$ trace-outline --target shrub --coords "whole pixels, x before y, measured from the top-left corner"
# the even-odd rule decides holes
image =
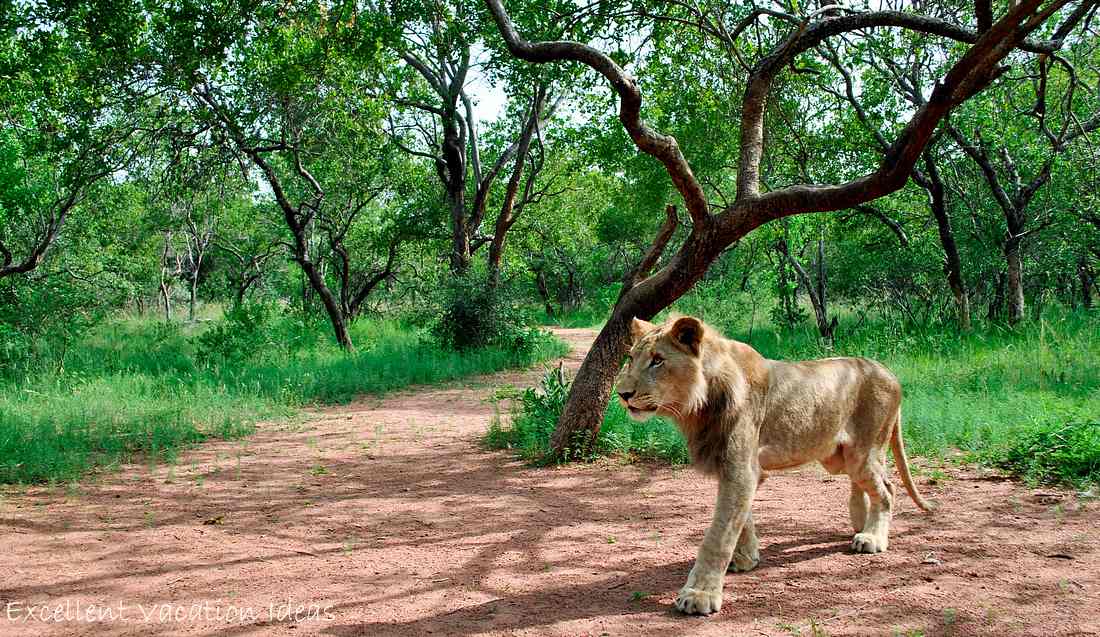
[[[252,359],[273,346],[271,326],[274,312],[270,306],[258,303],[245,303],[226,311],[224,318],[214,326],[200,334],[196,340],[196,354],[200,361],[207,362],[220,359],[225,361],[238,362]]]
[[[531,322],[519,304],[501,286],[491,286],[482,278],[469,275],[454,279],[444,289],[437,318],[430,326],[431,335],[444,347],[458,351],[491,346],[504,348],[523,356],[530,355],[538,344],[541,332],[531,327]]]
[[[571,384],[562,369],[547,370],[538,388],[529,388],[518,394],[504,394],[498,398],[519,398],[513,406],[511,425],[506,425],[497,418],[491,424],[484,441],[489,448],[513,450],[524,459],[536,463],[542,463],[549,458],[551,436],[564,408]],[[634,421],[617,401],[611,401],[608,406],[595,448],[595,455],[624,455],[630,457],[656,460],[682,465],[690,461],[685,441],[675,426],[658,417],[644,422]],[[593,456],[578,456],[567,453],[563,460],[593,460]]]
[[[1100,482],[1100,422],[1075,422],[1064,424],[1045,424],[1028,431],[1008,444],[986,450],[985,459],[990,463],[1022,476],[1027,480],[1038,483],[1068,484],[1080,486],[1086,482]]]

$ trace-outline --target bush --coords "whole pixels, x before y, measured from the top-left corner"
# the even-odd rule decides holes
[[[1078,422],[1058,425],[1046,424],[1027,432],[1009,444],[992,448],[985,453],[985,459],[992,464],[1022,476],[1029,481],[1037,483],[1066,484],[1078,486],[1090,482],[1100,482],[1100,422]]]
[[[531,327],[531,321],[519,304],[501,286],[491,286],[483,279],[472,275],[456,278],[444,290],[437,318],[430,326],[432,336],[445,348],[460,351],[483,347],[502,347],[523,357],[533,352],[541,338],[540,331]]]
[[[196,340],[196,355],[201,362],[220,360],[239,363],[256,357],[274,346],[271,327],[274,313],[270,306],[259,303],[245,303],[226,311],[224,318],[214,326],[200,334]]]
[[[492,422],[484,441],[488,448],[513,450],[526,460],[540,465],[549,458],[551,436],[562,413],[571,385],[561,368],[547,371],[538,388],[529,388],[518,394],[505,394],[499,398],[519,398],[513,407],[511,426],[505,425],[497,418]],[[663,419],[655,418],[642,423],[632,420],[618,401],[609,402],[593,456],[564,458],[568,460],[591,460],[600,455],[620,455],[633,458],[657,460],[674,464],[684,464],[690,461],[686,443],[676,427]]]

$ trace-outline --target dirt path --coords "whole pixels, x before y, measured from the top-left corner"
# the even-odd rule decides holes
[[[532,385],[540,371],[487,376],[461,386],[420,389],[319,412],[305,424],[264,428],[246,441],[207,444],[183,455],[175,467],[131,467],[72,488],[7,491],[0,503],[0,635],[255,635],[792,635],[935,635],[1100,635],[1100,505],[1049,489],[1039,491],[950,467],[936,486],[920,477],[920,488],[942,504],[936,515],[924,516],[902,495],[888,554],[849,555],[845,482],[811,469],[770,477],[754,504],[764,560],[754,573],[727,576],[726,603],[718,617],[685,619],[670,609],[711,515],[714,484],[685,469],[608,462],[557,469],[528,469],[504,453],[483,451],[476,445],[493,412],[484,399],[499,384]],[[593,333],[583,330],[559,331],[575,347],[566,364],[576,368]]]

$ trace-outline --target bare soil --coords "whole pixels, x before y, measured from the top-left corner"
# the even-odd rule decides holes
[[[0,503],[0,635],[629,635],[1100,635],[1100,505],[1060,490],[1032,488],[968,467],[923,468],[917,486],[941,505],[935,514],[923,514],[901,494],[888,553],[871,556],[848,553],[847,483],[813,468],[773,476],[764,483],[754,505],[763,548],[761,565],[752,573],[727,575],[724,608],[712,618],[680,617],[671,606],[711,516],[715,485],[689,469],[612,461],[550,469],[529,468],[506,453],[482,450],[478,443],[494,412],[486,399],[501,384],[533,385],[542,372],[534,371],[489,376],[440,388],[420,388],[312,413],[305,422],[264,426],[248,440],[206,444],[184,453],[174,466],[131,466],[67,487],[7,489]],[[565,364],[576,368],[594,333],[584,330],[559,330],[575,347]]]

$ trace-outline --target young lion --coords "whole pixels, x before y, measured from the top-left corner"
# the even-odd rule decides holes
[[[858,553],[885,552],[894,494],[886,466],[886,447],[891,446],[903,485],[916,504],[926,511],[931,509],[912,483],[900,431],[901,388],[895,376],[879,362],[860,358],[835,358],[791,363],[765,359],[748,345],[727,339],[695,318],[682,316],[660,326],[636,319],[632,323],[633,345],[616,385],[620,398],[632,417],[642,421],[656,414],[673,417],[687,440],[695,466],[719,479],[716,512],[686,582],[675,602],[677,609],[690,614],[710,614],[720,609],[725,571],[750,571],[760,560],[750,505],[765,471],[791,468],[818,460],[831,474],[847,473],[851,479],[850,518],[856,532],[851,548]]]

